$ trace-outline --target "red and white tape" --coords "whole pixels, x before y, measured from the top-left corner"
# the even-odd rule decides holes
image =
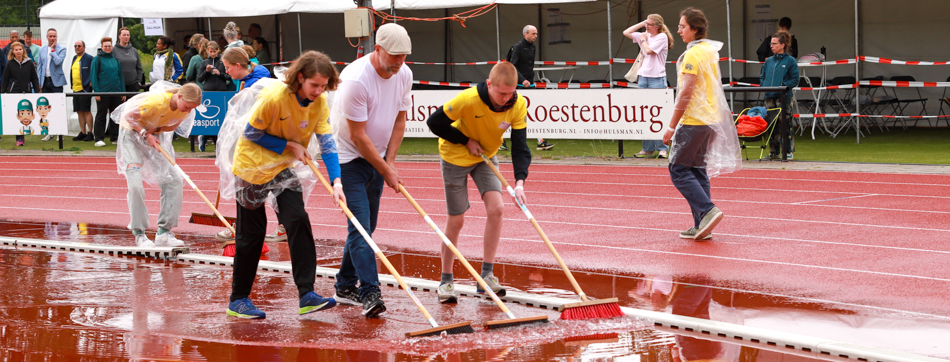
[[[948,61],[938,62],[916,61],[908,61],[896,60],[885,58],[866,56],[859,56],[858,58],[862,61],[874,63],[888,64],[905,65],[946,65],[950,64]]]
[[[911,87],[915,88],[928,87],[950,87],[950,82],[928,82],[894,81],[871,80],[869,81],[859,81],[859,84],[863,86],[872,86],[895,87]]]

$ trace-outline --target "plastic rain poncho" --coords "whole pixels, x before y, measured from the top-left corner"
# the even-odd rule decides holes
[[[195,110],[185,113],[171,110],[168,105],[174,90],[180,89],[180,85],[165,81],[161,81],[152,85],[148,92],[138,94],[119,106],[111,114],[112,120],[120,126],[116,156],[118,173],[125,176],[129,164],[142,163],[142,179],[152,185],[158,185],[181,180],[173,166],[159,151],[150,145],[132,129],[132,124],[153,132],[160,132],[154,134],[161,147],[174,159],[175,153],[172,144],[173,133],[166,131],[159,131],[159,128],[177,125],[174,132],[183,137],[188,137],[194,124]]]
[[[250,88],[246,88],[234,96],[228,103],[228,110],[219,132],[216,144],[216,163],[220,172],[219,189],[223,199],[236,199],[244,208],[255,209],[266,203],[277,212],[276,196],[285,190],[302,192],[304,203],[308,200],[315,184],[319,182],[307,164],[297,161],[289,151],[279,155],[267,150],[262,150],[274,161],[261,164],[257,170],[235,169],[235,153],[240,139],[245,137],[245,131],[253,114],[260,105],[258,99],[264,89],[280,81],[276,79],[265,78],[258,81]],[[322,147],[324,152],[336,152],[331,137],[322,137],[314,132],[306,149],[316,165]],[[273,178],[264,183],[264,187],[249,182],[235,175],[236,173],[248,175],[278,173]],[[332,144],[326,145],[320,143],[327,139]]]
[[[724,43],[706,39],[701,39],[689,43],[686,51],[679,58],[677,63],[678,71],[676,109],[685,111],[676,129],[670,149],[669,163],[692,167],[705,167],[709,178],[741,169],[741,151],[736,128],[720,81],[719,51]],[[693,123],[697,122],[708,128],[695,133],[683,129],[686,121]],[[698,73],[693,77],[684,80],[684,71]]]

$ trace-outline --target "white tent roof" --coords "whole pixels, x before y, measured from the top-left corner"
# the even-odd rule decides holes
[[[395,0],[395,6],[397,10],[414,10],[437,9],[451,8],[478,7],[488,5],[493,3],[502,4],[519,4],[523,5],[532,4],[548,4],[597,1],[595,0],[494,0],[496,1],[488,0]],[[388,0],[373,0],[373,7],[378,10],[390,10],[392,1]]]

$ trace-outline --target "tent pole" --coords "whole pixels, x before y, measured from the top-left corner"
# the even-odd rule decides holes
[[[391,16],[393,16],[393,23],[396,23],[397,21],[395,18],[395,0],[391,0]]]
[[[855,41],[855,59],[857,60],[859,53],[859,0],[854,0],[855,12],[855,31],[854,35]],[[860,122],[860,117],[855,117],[855,124],[857,140],[857,143],[860,144],[861,137]],[[860,89],[859,87],[855,94],[855,113],[860,114]],[[855,65],[855,71],[856,79],[860,80],[859,64],[856,60]]]
[[[298,56],[303,53],[302,48],[302,38],[301,23],[300,14],[298,11],[297,15],[298,25],[298,45],[299,51]]]
[[[729,70],[729,79],[731,83],[733,76],[732,48],[731,25],[731,5],[730,0],[726,0],[727,31],[728,51],[728,56],[729,60],[727,62]],[[730,108],[734,110],[734,93],[730,92]]]
[[[611,83],[611,88],[613,87],[612,83],[614,78],[613,75],[612,52],[613,54],[612,45],[612,33],[611,10],[611,1],[607,0],[607,10],[608,44],[608,65],[609,69],[608,76],[608,82]]]
[[[496,3],[495,11],[496,23],[496,45],[497,57],[496,59],[500,60],[500,24],[499,6]]]
[[[208,37],[209,41],[214,41],[212,34],[211,21],[211,17],[207,18],[208,30]]]

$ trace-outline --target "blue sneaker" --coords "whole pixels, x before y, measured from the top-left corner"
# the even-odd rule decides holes
[[[200,152],[205,152],[205,143],[204,136],[199,136],[198,139],[198,148]]]
[[[265,318],[265,313],[253,305],[253,304],[249,298],[244,298],[231,302],[228,307],[227,314],[229,316],[250,319],[260,319]]]
[[[298,314],[303,315],[331,308],[336,306],[336,301],[332,298],[325,298],[312,291],[300,298]]]

